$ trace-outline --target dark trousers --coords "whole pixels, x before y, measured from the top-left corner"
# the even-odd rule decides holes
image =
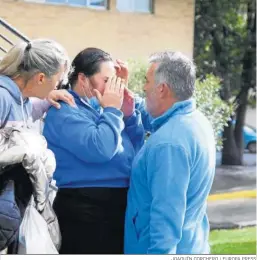
[[[62,238],[62,245],[60,250],[60,254],[123,254],[124,228],[125,214],[127,199],[127,189],[123,188],[80,188],[66,189],[59,189],[53,206],[59,222]]]

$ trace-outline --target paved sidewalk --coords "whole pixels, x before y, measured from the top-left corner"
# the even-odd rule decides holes
[[[249,226],[256,226],[256,199],[236,199],[234,200],[222,200],[210,202],[208,204],[208,215],[210,223],[211,229],[222,229],[239,228]]]
[[[256,166],[221,166],[217,168],[214,181],[208,203],[208,213],[211,229],[222,229],[237,228],[256,225]]]
[[[249,167],[241,166],[223,166],[221,167],[217,167],[216,171],[213,185],[211,190],[211,194],[223,193],[239,191],[246,190],[255,190],[256,188],[256,166],[247,166]]]

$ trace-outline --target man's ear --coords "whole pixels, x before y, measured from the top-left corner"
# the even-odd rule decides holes
[[[171,90],[168,84],[166,83],[162,83],[161,85],[160,83],[159,89],[159,93],[161,98],[167,97],[169,94]]]

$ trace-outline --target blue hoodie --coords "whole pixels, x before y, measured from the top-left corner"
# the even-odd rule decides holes
[[[14,81],[10,77],[0,75],[0,128],[4,126],[26,126],[28,120],[31,116],[32,112],[32,106],[28,98],[24,100],[20,91],[18,87]]]
[[[153,132],[144,146],[138,153],[133,163],[130,186],[128,194],[128,201],[125,225],[125,254],[209,254],[208,240],[209,236],[209,225],[206,212],[207,198],[211,188],[214,176],[216,156],[214,134],[211,125],[204,115],[195,109],[195,104],[192,99],[174,104],[166,113],[152,121]]]
[[[51,107],[45,119],[45,124],[43,133],[48,142],[48,146],[54,153],[56,157],[57,167],[54,176],[58,188],[100,187],[128,187],[131,170],[131,165],[136,153],[141,147],[144,141],[144,130],[142,125],[140,113],[136,110],[134,114],[129,118],[123,121],[123,113],[115,108],[108,107],[99,112],[94,109],[85,101],[79,97],[76,93],[70,92],[74,97],[77,107],[75,108],[63,103],[60,110]]]

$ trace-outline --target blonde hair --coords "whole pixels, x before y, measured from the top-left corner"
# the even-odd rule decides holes
[[[11,78],[15,78],[19,76],[29,79],[37,73],[44,73],[47,77],[51,77],[59,72],[62,65],[66,66],[65,67],[65,72],[63,80],[67,82],[68,75],[70,68],[70,60],[67,53],[63,47],[55,41],[46,39],[38,39],[30,41],[29,43],[22,42],[12,47],[8,53],[7,52],[1,61],[0,59],[0,74],[7,76]]]

